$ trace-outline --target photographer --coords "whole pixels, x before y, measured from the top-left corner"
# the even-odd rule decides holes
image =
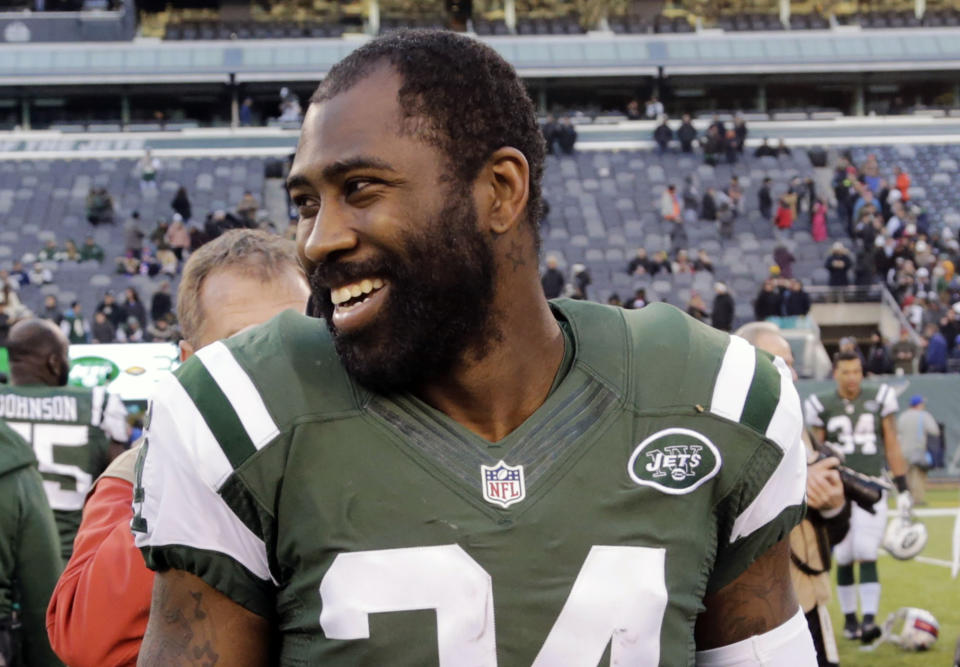
[[[835,457],[821,457],[814,449],[807,433],[803,432],[808,455],[808,462],[806,490],[808,511],[805,519],[790,532],[791,558],[791,578],[814,641],[820,667],[839,665],[839,658],[827,607],[832,594],[829,576],[831,547],[842,540],[848,531],[852,504],[846,502],[843,485],[838,468],[840,461]],[[743,327],[736,333],[760,349],[780,357],[793,369],[793,357],[789,344],[780,334],[776,325],[766,322],[754,322]]]

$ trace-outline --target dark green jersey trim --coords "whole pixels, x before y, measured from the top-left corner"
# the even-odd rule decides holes
[[[761,434],[765,434],[779,402],[781,386],[780,374],[765,352],[757,350],[756,366],[753,379],[749,389],[740,422]]]
[[[180,367],[175,374],[178,380],[193,402],[210,429],[234,470],[257,451],[231,404],[219,386],[199,359],[191,359]]]
[[[787,537],[792,529],[802,520],[806,509],[805,504],[787,506],[777,517],[765,524],[763,528],[731,544],[720,545],[717,561],[707,586],[707,594],[715,593],[736,579],[759,557],[773,546]]]

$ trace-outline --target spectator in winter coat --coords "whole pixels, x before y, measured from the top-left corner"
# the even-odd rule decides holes
[[[786,316],[805,316],[809,313],[811,306],[811,302],[809,294],[804,289],[800,280],[794,279],[790,281],[788,288],[782,293],[782,314]]]
[[[927,348],[925,353],[926,373],[945,373],[947,370],[947,344],[946,340],[939,330],[936,324],[930,324],[925,327],[925,336],[927,340]]]
[[[87,236],[82,247],[80,249],[80,261],[84,262],[89,261],[93,261],[98,263],[102,263],[105,255],[102,247],[96,244],[92,236]]]
[[[773,256],[775,263],[780,267],[780,276],[787,279],[793,279],[793,273],[792,268],[796,258],[783,244],[778,244],[773,251]]]
[[[90,326],[83,316],[81,303],[74,301],[71,305],[70,310],[65,313],[64,318],[61,322],[61,329],[68,340],[70,344],[82,344],[90,342]]]
[[[825,262],[825,267],[829,273],[829,277],[828,284],[833,287],[843,287],[850,284],[849,272],[853,264],[848,251],[840,242],[835,242],[832,247],[829,255]]]
[[[114,331],[125,321],[126,317],[124,310],[120,305],[116,303],[114,295],[111,291],[107,291],[104,296],[103,299],[97,307],[96,312],[103,312],[113,327]]]
[[[777,154],[776,149],[769,145],[769,141],[767,137],[764,137],[760,146],[755,149],[754,153],[754,157],[758,158],[767,157],[775,157]]]
[[[915,372],[915,362],[918,352],[917,345],[911,340],[909,332],[905,327],[901,331],[900,340],[891,347],[891,354],[895,373],[900,374],[910,374]]]
[[[814,241],[818,243],[825,241],[827,238],[827,206],[825,200],[821,198],[816,201],[813,208],[811,220],[811,233]]]
[[[171,203],[171,207],[176,214],[180,215],[183,222],[189,222],[192,216],[192,209],[186,187],[180,185]]]
[[[167,316],[172,310],[172,300],[169,281],[164,280],[160,284],[159,288],[154,294],[151,301],[151,319],[155,322]]]
[[[53,273],[40,262],[36,262],[28,275],[30,283],[34,285],[45,285],[53,283]]]
[[[541,284],[547,299],[557,298],[563,294],[566,280],[563,274],[558,267],[558,261],[556,257],[549,256],[546,261],[547,268],[541,278]]]
[[[909,190],[911,183],[911,178],[898,164],[894,170],[896,188],[900,193],[900,198],[903,203],[909,202],[910,198]]]
[[[651,273],[651,261],[647,255],[647,251],[643,248],[637,248],[635,256],[628,264],[627,269],[627,274],[638,276],[647,275]]]
[[[125,291],[125,299],[123,305],[124,313],[127,319],[132,317],[140,323],[140,329],[144,328],[147,318],[146,310],[143,304],[140,300],[138,292],[132,287],[127,287]]]
[[[886,346],[880,333],[876,331],[871,335],[871,343],[867,353],[866,360],[865,370],[868,375],[882,375],[892,372],[893,368],[892,361]]]
[[[794,214],[789,204],[788,197],[784,196],[779,199],[777,210],[774,217],[774,222],[775,226],[778,230],[785,231],[791,229],[794,219]]]
[[[713,221],[717,220],[717,205],[715,197],[716,192],[714,188],[710,187],[702,197],[700,217],[702,220]]]
[[[723,331],[731,331],[733,326],[735,309],[733,298],[729,293],[726,285],[721,282],[717,282],[714,286],[715,296],[711,313],[711,322],[712,326]]]
[[[659,148],[661,154],[667,152],[670,141],[673,139],[674,133],[667,123],[667,119],[665,116],[661,123],[654,129],[653,137]]]
[[[94,313],[94,320],[91,331],[92,342],[103,344],[115,342],[115,329],[102,310]]]
[[[173,220],[166,233],[165,238],[166,242],[172,250],[178,261],[182,261],[184,257],[184,252],[190,248],[190,232],[180,214],[175,214]]]
[[[681,124],[677,131],[676,135],[681,145],[681,151],[685,153],[690,153],[693,149],[693,143],[697,138],[697,131],[693,125],[689,114],[683,114]]]
[[[754,302],[755,319],[759,321],[766,320],[768,317],[779,316],[781,312],[781,294],[772,279],[767,279],[764,283]]]
[[[764,181],[758,193],[758,202],[760,214],[764,220],[769,221],[773,220],[773,202],[771,190],[771,180],[768,176]]]
[[[59,308],[57,299],[55,295],[46,295],[44,299],[44,308],[39,314],[40,318],[52,321],[59,327],[63,319],[63,313]]]

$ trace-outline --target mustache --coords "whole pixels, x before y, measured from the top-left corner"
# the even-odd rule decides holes
[[[334,287],[357,281],[364,278],[377,277],[386,279],[394,275],[397,264],[389,258],[375,258],[357,262],[326,262],[314,265],[308,273],[309,284],[314,291],[329,291]]]

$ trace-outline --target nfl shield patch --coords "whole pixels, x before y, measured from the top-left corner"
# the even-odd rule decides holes
[[[502,459],[494,466],[481,465],[481,469],[483,489],[483,496],[486,501],[504,508],[525,498],[525,490],[523,465],[509,466]]]

